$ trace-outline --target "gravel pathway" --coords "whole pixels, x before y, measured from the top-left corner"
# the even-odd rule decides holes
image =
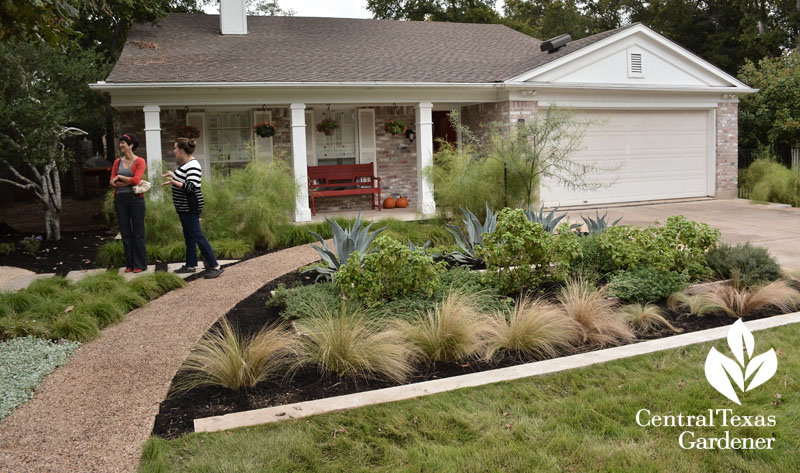
[[[193,346],[212,324],[239,302],[271,280],[294,269],[319,259],[318,254],[308,244],[255,258],[227,268],[221,277],[211,280],[197,279],[184,288],[169,293],[132,312],[120,323],[104,330],[100,338],[80,347],[67,365],[58,369],[43,382],[32,399],[0,423],[0,471],[17,473],[30,472],[133,472],[138,466],[142,445],[149,437],[158,409],[178,368]]]

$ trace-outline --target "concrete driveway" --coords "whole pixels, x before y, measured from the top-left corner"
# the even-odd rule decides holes
[[[726,200],[707,199],[695,201],[655,203],[625,206],[598,207],[601,216],[607,209],[610,222],[622,215],[624,224],[649,225],[656,220],[663,224],[669,216],[683,215],[692,220],[707,223],[721,230],[723,241],[732,244],[747,242],[767,248],[782,266],[789,268],[800,268],[800,208],[779,208],[774,206],[755,204],[740,199]],[[570,221],[581,221],[579,215],[595,215],[595,208],[569,211]]]

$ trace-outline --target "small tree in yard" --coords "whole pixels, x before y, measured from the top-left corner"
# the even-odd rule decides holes
[[[530,118],[526,122],[514,123],[493,122],[482,126],[487,127],[487,137],[481,141],[470,128],[463,124],[457,110],[450,113],[450,121],[461,134],[462,142],[460,149],[445,145],[434,158],[434,165],[425,171],[426,178],[433,180],[437,206],[447,216],[458,215],[459,207],[467,207],[480,212],[485,201],[494,208],[503,207],[530,206],[538,200],[538,186],[544,178],[572,189],[596,189],[602,185],[593,179],[593,174],[606,168],[574,159],[574,154],[582,149],[582,142],[586,129],[593,123],[576,120],[572,111],[550,108]]]
[[[760,91],[754,94],[740,96],[739,115],[740,144],[754,147],[759,144],[785,144],[795,148],[800,148],[800,52],[793,50],[779,57],[762,59],[756,64],[749,61],[742,67],[739,76],[741,80]]]
[[[0,181],[33,191],[45,207],[45,224],[47,239],[60,240],[61,187],[59,173],[68,165],[70,154],[65,142],[71,137],[86,133],[71,125],[80,120],[87,105],[77,97],[82,94],[91,94],[86,81],[81,83],[82,78],[95,67],[92,53],[74,52],[66,54],[43,43],[12,42],[0,43],[0,62],[3,66],[0,70],[0,169],[9,169],[11,177]],[[26,169],[34,178],[26,176]]]

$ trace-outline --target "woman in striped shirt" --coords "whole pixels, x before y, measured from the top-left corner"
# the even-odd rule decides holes
[[[202,170],[200,165],[193,155],[196,145],[194,140],[179,137],[174,144],[174,153],[179,165],[176,170],[167,172],[162,176],[169,179],[161,185],[171,185],[174,205],[181,221],[186,247],[186,263],[175,273],[195,273],[197,265],[197,246],[199,246],[206,265],[206,271],[204,277],[208,279],[217,277],[223,272],[223,268],[218,264],[211,246],[201,230],[199,219],[204,203],[201,187]]]

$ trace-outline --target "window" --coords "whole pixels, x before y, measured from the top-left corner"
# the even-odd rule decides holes
[[[318,165],[356,164],[356,133],[355,108],[345,110],[314,110],[314,123],[306,125],[314,127],[314,132],[316,161]],[[329,137],[321,132],[316,131],[316,124],[329,115],[341,125]]]
[[[229,165],[249,163],[251,154],[247,146],[251,143],[252,131],[252,111],[224,111],[222,112],[208,112],[207,117],[207,129],[208,147],[211,165]]]

